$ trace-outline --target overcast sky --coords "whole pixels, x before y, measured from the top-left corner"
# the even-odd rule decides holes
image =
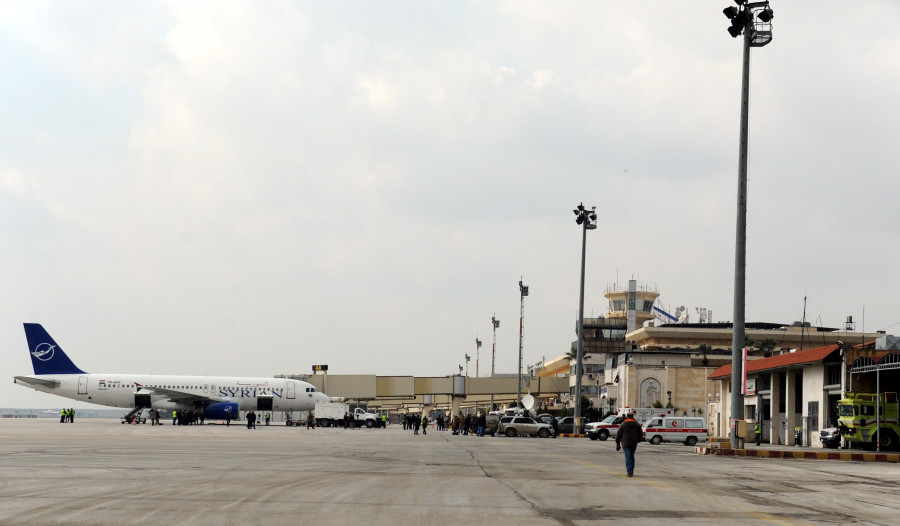
[[[269,376],[310,371],[312,364],[329,364],[331,373],[434,376],[454,374],[469,353],[469,375],[475,375],[475,337],[481,338],[480,373],[490,373],[491,315],[498,317],[496,371],[513,374],[517,369],[520,277],[531,287],[525,306],[525,364],[564,354],[575,338],[582,233],[571,210],[580,202],[597,208],[599,229],[588,233],[585,309],[589,317],[608,313],[604,292],[630,278],[659,289],[663,307],[711,308],[714,321],[732,321],[742,40],[729,37],[722,2],[415,2],[4,2],[0,8],[0,342],[0,407],[57,407],[71,402],[12,384],[12,375],[33,373],[21,323],[41,322],[80,368],[90,372]],[[789,323],[804,316],[815,325],[839,328],[849,314],[864,329],[900,333],[898,250],[900,35],[888,22],[900,19],[900,2],[774,1],[774,41],[752,53],[746,320]]]

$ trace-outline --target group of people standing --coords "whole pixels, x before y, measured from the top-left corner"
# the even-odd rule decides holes
[[[413,430],[415,435],[418,435],[421,427],[423,435],[427,434],[427,427],[429,423],[428,417],[423,414],[408,414],[401,417],[404,430]],[[438,420],[443,420],[443,417],[439,417]]]
[[[74,419],[75,413],[73,408],[65,409],[65,408],[60,411],[60,423],[74,423]]]
[[[469,414],[456,416],[450,424],[454,434],[470,435],[484,436],[484,433],[487,423],[486,417],[483,413],[479,413],[479,415],[475,417]]]
[[[203,425],[205,422],[205,415],[203,411],[187,410],[172,410],[172,417],[173,420],[172,425]],[[151,415],[152,411],[156,411],[156,418],[153,420],[159,425],[159,411],[151,409]]]
[[[267,412],[262,416],[257,415],[254,410],[250,410],[245,415],[247,422],[247,429],[256,429],[257,421],[264,420],[266,426],[268,426],[271,418],[271,414]]]
[[[157,425],[161,425],[159,420],[160,418],[160,411],[157,409],[151,408],[148,413],[148,417],[151,421],[151,425],[155,426]]]

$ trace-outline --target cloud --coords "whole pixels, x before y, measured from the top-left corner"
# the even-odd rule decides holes
[[[1,309],[5,348],[23,347],[19,323],[39,321],[80,353],[87,369],[142,371],[151,355],[154,372],[270,374],[305,371],[311,363],[329,363],[334,372],[439,375],[452,373],[476,334],[488,334],[491,314],[504,321],[498,333],[498,372],[516,370],[520,276],[533,287],[526,306],[526,362],[563,354],[574,337],[581,237],[569,211],[580,202],[597,207],[601,227],[588,235],[587,312],[605,314],[604,289],[633,276],[660,288],[665,304],[712,308],[718,321],[732,318],[734,222],[740,91],[740,42],[729,38],[719,9],[685,10],[683,6],[574,3],[513,2],[504,3],[361,5],[350,11],[327,4],[281,2],[169,3],[96,8],[83,18],[60,6],[15,4],[0,13],[5,79],[0,101],[6,125],[0,133],[0,280],[8,300]],[[747,319],[789,322],[802,314],[802,297],[809,297],[808,317],[834,327],[866,305],[867,331],[896,322],[890,299],[899,284],[890,267],[892,225],[896,224],[896,108],[890,103],[900,72],[891,59],[900,39],[871,29],[900,8],[854,6],[833,38],[819,39],[823,13],[788,4],[778,7],[774,43],[752,52]],[[25,352],[6,358],[0,369],[28,372]]]

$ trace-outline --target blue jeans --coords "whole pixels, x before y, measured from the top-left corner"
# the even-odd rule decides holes
[[[635,461],[634,454],[637,446],[631,447],[623,446],[623,450],[625,458],[626,468],[627,474],[632,474],[634,470],[635,465]]]
[[[478,426],[477,430],[477,434],[479,437],[483,437],[484,435],[484,427],[482,426]]]

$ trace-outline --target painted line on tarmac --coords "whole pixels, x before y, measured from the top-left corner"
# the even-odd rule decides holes
[[[623,479],[631,479],[631,481],[636,482],[653,487],[660,490],[670,492],[674,494],[681,494],[681,492],[673,486],[650,479],[645,478],[638,476],[632,477],[628,477],[619,470],[597,465],[575,458],[567,457],[551,454],[550,456],[569,462],[577,464]]]
[[[789,526],[796,526],[800,525],[807,526],[813,526],[813,524],[808,522],[795,522],[783,517],[763,512],[753,510],[753,509],[741,506],[742,510],[752,517],[762,520],[786,525]]]
[[[675,494],[681,494],[681,492],[674,486],[638,476],[634,477],[628,477],[619,470],[606,467],[595,464],[579,459],[546,452],[541,450],[540,453],[560,460],[573,463],[587,467],[593,470],[602,472],[608,475],[623,479],[629,479],[633,482],[637,482],[657,489]],[[525,444],[511,443],[515,447],[525,447]],[[536,452],[540,451],[535,448],[530,448]]]

